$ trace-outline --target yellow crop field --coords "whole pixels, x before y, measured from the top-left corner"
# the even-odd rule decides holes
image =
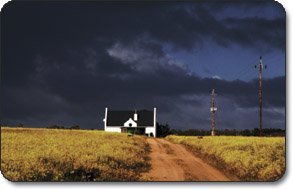
[[[141,180],[141,173],[149,168],[147,158],[149,150],[149,146],[144,137],[127,137],[126,134],[114,133],[108,133],[100,131],[45,129],[17,128],[1,127],[1,169],[4,176],[8,179],[14,181],[134,181]]]
[[[285,170],[285,137],[236,137],[220,136],[197,138],[198,137],[176,136],[169,136],[165,138],[172,142],[185,145],[187,148],[207,162],[224,171],[239,178],[242,181],[273,181],[279,179],[283,174]]]

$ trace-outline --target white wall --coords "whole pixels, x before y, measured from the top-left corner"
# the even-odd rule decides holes
[[[105,111],[105,116],[103,120],[104,124],[104,129],[106,132],[107,124],[107,115],[108,109],[106,106]]]
[[[121,132],[121,128],[119,127],[107,127],[106,126],[105,131],[110,132]]]
[[[146,127],[145,132],[145,134],[153,133],[154,137],[156,137],[156,133],[155,129],[157,128],[153,127]]]
[[[145,134],[148,134],[153,133],[153,136],[156,137],[156,127],[152,126],[148,127],[146,127],[145,130]],[[120,126],[118,127],[106,127],[105,130],[107,132],[117,132],[121,133],[121,128]]]
[[[157,110],[158,109],[154,108],[154,113],[153,111],[154,115],[154,121],[153,119],[154,122],[153,127],[154,129],[153,128],[154,133],[154,137],[156,137],[157,136],[156,131],[156,122],[157,114]]]

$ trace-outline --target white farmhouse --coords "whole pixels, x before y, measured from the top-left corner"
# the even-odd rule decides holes
[[[153,111],[146,110],[132,111],[124,111],[108,110],[108,108],[105,108],[105,118],[103,119],[104,123],[104,130],[110,132],[130,133],[143,134],[156,137],[156,108],[153,109]]]

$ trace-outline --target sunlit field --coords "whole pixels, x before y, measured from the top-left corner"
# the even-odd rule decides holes
[[[223,171],[235,176],[243,181],[273,181],[279,179],[283,174],[285,170],[285,137],[230,137],[220,136],[197,138],[198,137],[175,136],[169,136],[165,138],[172,142],[179,143],[185,145],[187,149],[199,156],[205,161],[213,165]]]
[[[129,137],[125,134],[115,133],[108,133],[100,131],[43,129],[13,128],[1,127],[1,169],[4,176],[8,179],[14,181],[135,181],[142,180],[141,174],[150,167],[146,161],[149,150],[149,147],[144,137],[137,136],[133,137]]]

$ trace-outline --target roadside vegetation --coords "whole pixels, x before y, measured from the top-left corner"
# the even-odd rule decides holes
[[[230,136],[216,136],[212,137],[210,136],[198,137],[176,136],[172,135],[165,138],[172,142],[182,144],[187,147],[187,148],[205,161],[230,175],[237,177],[242,181],[274,181],[279,179],[284,174],[285,168],[285,137],[252,137]]]

